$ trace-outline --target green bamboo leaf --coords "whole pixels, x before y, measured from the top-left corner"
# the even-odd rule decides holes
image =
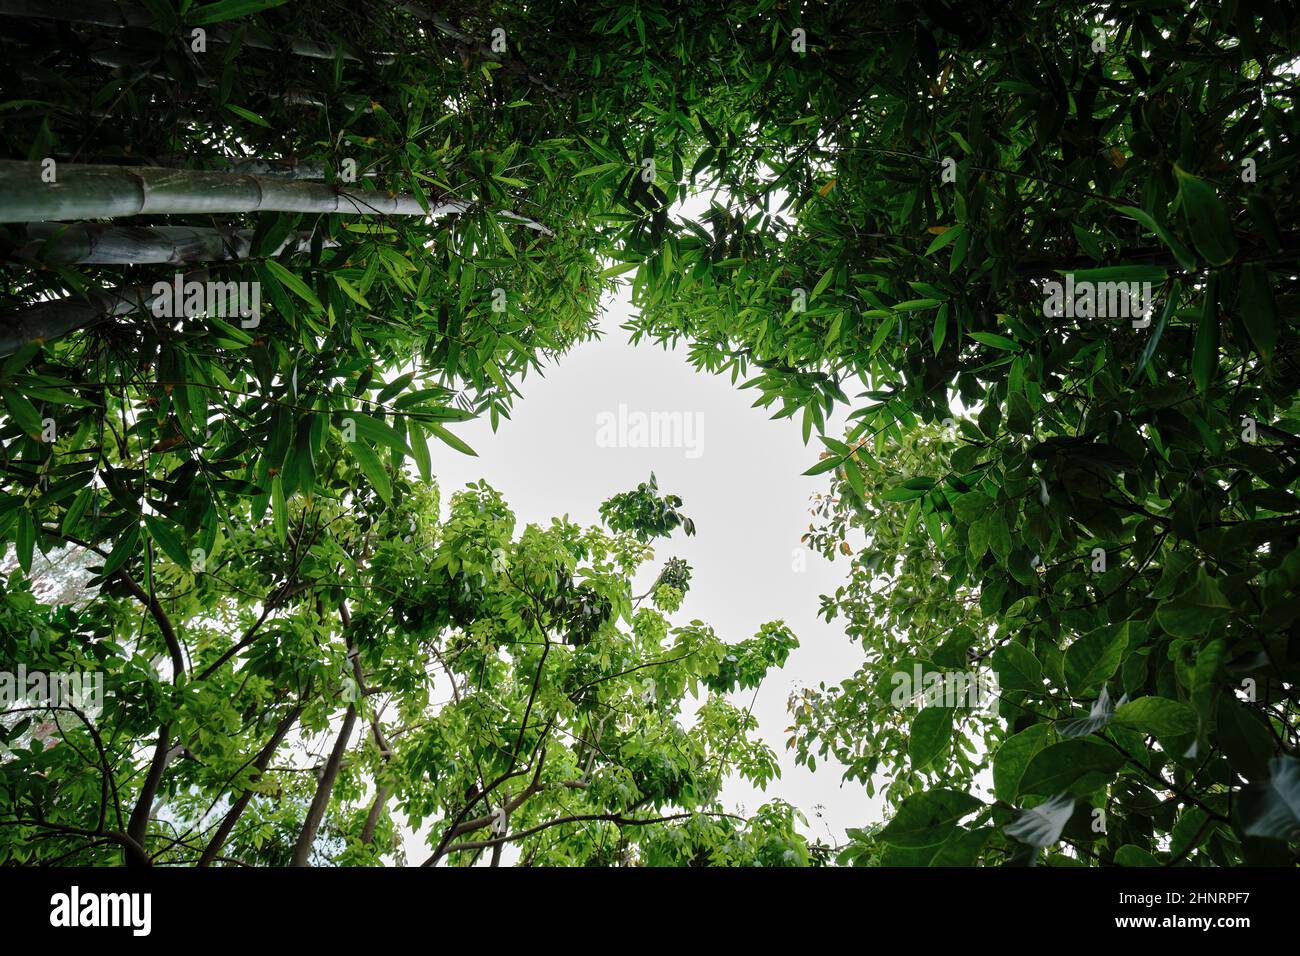
[[[73,534],[79,522],[93,498],[94,492],[92,488],[83,488],[77,495],[68,507],[60,526],[61,531],[65,534]]]
[[[1216,375],[1218,365],[1220,328],[1217,307],[1217,283],[1212,280],[1208,286],[1199,318],[1193,347],[1192,368],[1193,379],[1199,391],[1203,393],[1208,392]]]
[[[1194,256],[1183,244],[1177,241],[1169,230],[1158,222],[1150,215],[1137,207],[1125,206],[1117,206],[1115,210],[1132,218],[1140,223],[1162,240],[1171,251],[1183,269],[1188,272],[1195,271],[1197,264]]]
[[[1180,201],[1186,216],[1194,245],[1199,253],[1212,265],[1224,265],[1235,256],[1237,246],[1228,212],[1212,186],[1175,165],[1174,169],[1178,180]]]
[[[833,455],[829,455],[821,460],[801,474],[805,476],[815,476],[832,470],[843,463],[844,459]]]
[[[392,498],[392,485],[391,480],[380,459],[370,447],[362,442],[358,441],[349,445],[351,453],[377,493],[386,504],[391,504]]]
[[[1106,282],[1148,282],[1154,284],[1163,283],[1167,277],[1167,270],[1161,266],[1132,263],[1120,265],[1081,269],[1058,270],[1072,275],[1076,284],[1083,282],[1101,283]]]
[[[1000,334],[978,331],[967,333],[969,337],[982,344],[998,349],[1010,351],[1018,351],[1020,347],[1015,341]]]
[[[909,540],[920,515],[922,504],[924,499],[916,499],[909,510],[902,533],[901,540],[905,542]]]
[[[946,339],[949,314],[949,304],[945,303],[937,310],[932,330],[932,347],[935,355],[939,354]]]
[[[236,115],[257,125],[270,129],[271,125],[268,121],[259,115],[247,109],[231,103],[226,103],[224,108]]]
[[[423,480],[430,481],[432,476],[431,461],[428,443],[428,436],[417,422],[413,420],[408,420],[407,424],[409,443],[414,461]]]
[[[220,0],[197,8],[185,18],[189,24],[198,25],[232,21],[268,9],[283,5],[288,0]]]
[[[17,560],[24,573],[30,573],[34,552],[36,533],[35,523],[29,510],[24,507],[19,510],[17,522],[16,543]]]
[[[341,276],[336,274],[334,277],[336,284],[343,290],[346,295],[367,310],[372,308],[366,299],[354,286]]]
[[[414,378],[416,372],[410,372],[399,376],[381,388],[376,398],[376,403],[382,405],[406,389]],[[400,407],[403,403],[399,402],[395,403]]]
[[[916,498],[922,497],[934,487],[935,479],[930,477],[918,476],[906,480],[885,492],[881,497],[885,501],[903,502],[910,501]]]
[[[6,407],[15,421],[19,424],[24,433],[33,438],[39,438],[42,432],[42,420],[38,411],[23,394],[12,388],[6,387],[0,390],[0,394]]]
[[[965,222],[949,228],[936,236],[926,249],[924,256],[927,257],[947,246],[961,236],[965,232],[966,226]]]
[[[315,294],[301,279],[278,262],[269,258],[265,263],[266,269],[284,286],[317,311],[324,311],[324,308]]]
[[[809,297],[809,301],[816,298],[821,292],[825,290],[832,280],[835,272],[835,266],[826,270],[815,285]]]
[[[1129,382],[1130,386],[1135,384],[1155,353],[1169,319],[1173,314],[1182,295],[1182,286],[1180,282],[1174,281],[1172,285],[1167,299],[1144,347]]]
[[[477,457],[477,453],[466,443],[437,422],[428,422],[425,427],[434,435],[454,449],[464,454]]]
[[[133,521],[126,531],[119,537],[105,562],[100,573],[103,578],[109,578],[135,554],[140,544],[141,528],[138,521]]]
[[[180,566],[188,568],[190,564],[190,559],[180,539],[165,520],[156,516],[145,515],[144,520],[151,537],[167,557]]]
[[[626,168],[624,163],[611,162],[597,165],[597,166],[585,168],[574,175],[574,179],[582,178],[588,176],[597,175],[617,169],[622,169]]]
[[[861,467],[854,460],[850,459],[845,462],[844,474],[846,481],[859,498],[865,500],[866,494],[865,480],[863,476]]]
[[[1258,264],[1251,263],[1242,267],[1240,279],[1240,312],[1242,321],[1258,354],[1267,361],[1271,359],[1277,338],[1277,317],[1268,271]]]
[[[287,540],[288,518],[287,505],[282,477],[278,474],[272,478],[271,487],[272,522],[276,538],[283,544]]]
[[[341,425],[349,420],[354,424],[357,437],[371,444],[383,444],[403,455],[410,455],[410,449],[407,444],[405,434],[382,420],[359,412],[337,413],[337,424]]]
[[[892,308],[894,312],[902,312],[923,311],[938,306],[942,304],[942,300],[931,298],[922,298],[920,299],[908,300],[895,304]]]

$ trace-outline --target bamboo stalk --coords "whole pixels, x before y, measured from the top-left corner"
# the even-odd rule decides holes
[[[133,60],[124,55],[116,45],[109,44],[96,47],[89,52],[90,60],[99,65],[125,71],[138,71],[148,63]],[[318,96],[300,88],[289,88],[275,95],[286,105],[326,108],[329,104]],[[369,98],[360,94],[344,93],[338,96],[338,102],[349,110],[372,113],[374,108]],[[218,84],[208,76],[198,75],[194,77],[195,86],[205,89],[215,88]],[[167,74],[155,72],[141,74],[157,80],[172,80]],[[38,82],[41,78],[27,71],[20,71],[23,78]],[[92,116],[111,117],[111,112],[90,110]]]
[[[253,157],[234,163],[233,171],[239,174],[299,180],[325,180],[325,168],[323,163],[315,162],[295,162],[286,160],[266,159]]]
[[[182,226],[123,226],[76,223],[33,223],[27,229],[28,242],[16,251],[17,258],[53,264],[168,264],[177,265],[248,258],[251,252],[254,229],[235,230]],[[301,231],[285,238],[276,249],[268,251],[267,255],[276,256],[291,247],[296,253],[310,250],[312,232]],[[338,245],[333,240],[322,243],[326,247]]]
[[[315,161],[299,161],[293,158],[266,158],[258,156],[242,157],[216,157],[211,164],[214,171],[231,171],[242,174],[289,179],[322,180],[326,178],[325,164]],[[64,152],[55,152],[50,155],[60,163],[78,163],[93,165],[160,166],[171,168],[193,168],[187,164],[193,158],[186,154],[173,153],[154,156],[120,154],[83,155],[79,156]],[[377,174],[374,170],[367,170],[362,174],[369,178],[375,178]]]
[[[311,182],[217,172],[146,167],[68,164],[55,167],[55,183],[42,181],[43,167],[38,163],[0,160],[0,223],[112,218],[138,215],[251,213],[276,211],[359,215],[440,216],[463,213],[473,205],[468,201],[444,197],[435,200],[427,213],[414,195],[333,187]],[[547,227],[514,213],[503,212],[496,214],[548,235]]]
[[[326,180],[326,168],[324,163],[317,161],[300,161],[294,158],[266,158],[258,156],[242,157],[215,157],[208,165],[211,170],[284,179],[321,180]],[[191,168],[192,157],[178,153],[153,156],[120,154],[83,155],[79,156],[64,152],[54,152],[50,156],[60,163],[80,163],[90,165],[157,166],[171,168]],[[360,174],[367,178],[377,178],[377,171],[370,169]]]
[[[141,5],[103,0],[59,0],[58,4],[44,0],[0,0],[0,16],[53,20],[114,28],[126,27],[156,29],[157,25],[151,12]],[[279,44],[247,30],[242,39],[243,46],[275,52],[287,52],[309,58],[335,60],[336,48],[331,45],[297,37],[283,38]],[[219,24],[207,24],[202,27],[206,32],[208,43],[230,44],[236,31]],[[380,64],[390,64],[396,58],[391,54],[370,54],[371,59]],[[358,62],[358,56],[344,52],[344,59]]]
[[[156,297],[151,286],[141,286],[90,290],[84,295],[41,302],[0,318],[0,356],[6,356],[35,341],[47,342],[111,318],[141,310],[149,311]],[[205,269],[184,275],[183,281],[206,281],[208,274]]]

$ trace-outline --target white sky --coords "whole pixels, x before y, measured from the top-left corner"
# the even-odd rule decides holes
[[[479,455],[473,459],[433,442],[434,470],[444,501],[470,481],[485,479],[502,493],[522,526],[565,514],[582,525],[599,523],[598,504],[616,493],[632,489],[654,471],[661,491],[681,496],[683,513],[696,521],[696,536],[679,533],[655,543],[656,556],[637,581],[639,594],[670,556],[686,558],[694,570],[690,591],[674,623],[703,619],[728,644],[752,637],[763,622],[783,618],[801,642],[783,669],[770,671],[753,705],[761,736],[779,756],[782,776],[763,793],[739,780],[728,782],[723,800],[751,811],[777,795],[801,809],[809,819],[808,835],[843,844],[845,827],[858,827],[881,818],[881,803],[856,782],[841,784],[841,765],[819,761],[815,774],[795,764],[785,745],[790,720],[785,704],[791,690],[824,682],[829,686],[854,673],[861,659],[860,648],[845,637],[840,620],[827,624],[818,618],[819,594],[832,593],[847,572],[847,559],[829,562],[809,550],[799,573],[793,556],[809,523],[809,497],[826,488],[826,476],[804,477],[800,474],[816,461],[821,444],[803,445],[799,418],[771,420],[767,410],[749,407],[757,392],[733,387],[729,377],[698,372],[689,365],[684,347],[669,352],[645,342],[634,348],[621,328],[632,308],[626,287],[606,305],[602,340],[581,345],[545,372],[518,383],[523,395],[494,434],[486,417],[454,427]],[[681,412],[704,417],[697,449],[600,447],[597,441],[597,415],[617,412],[621,403],[630,412]],[[732,703],[746,708],[754,697],[753,690],[733,694]],[[414,838],[407,845],[412,862],[428,855]],[[834,422],[827,433],[839,435],[843,421]]]

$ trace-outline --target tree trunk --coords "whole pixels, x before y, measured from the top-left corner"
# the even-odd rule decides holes
[[[330,214],[440,216],[466,212],[471,202],[444,196],[433,201],[427,214],[414,195],[341,188],[311,182],[217,172],[163,168],[67,164],[51,167],[55,182],[43,182],[43,164],[0,160],[0,222],[27,222],[171,214],[221,214],[281,211]],[[548,235],[552,234],[545,226],[510,212],[496,214]]]
[[[148,824],[152,811],[153,803],[169,758],[169,725],[164,725],[159,728],[158,738],[147,774],[139,796],[128,823],[127,835],[141,847],[145,846]]]
[[[292,853],[291,866],[308,867],[312,847],[329,802],[337,775],[353,731],[357,716],[357,710],[355,704],[349,704],[342,728],[324,768],[315,793]]]
[[[201,867],[209,866],[217,857],[237,822],[254,795],[252,790],[244,790],[231,807],[203,852],[197,864]],[[271,739],[258,755],[254,763],[256,774],[251,781],[256,782],[265,771],[278,747],[303,710],[303,706],[300,702],[290,710],[277,726]]]
[[[362,844],[371,844],[373,840],[378,821],[387,802],[390,793],[389,788],[381,784],[377,786],[376,793],[363,828],[361,840]],[[372,715],[371,722],[372,735],[382,760],[386,763],[390,761],[392,754],[391,748],[379,725],[378,718]],[[361,693],[365,693],[365,685],[364,674],[358,658],[353,656],[354,675]]]
[[[72,223],[34,223],[27,228],[29,242],[15,250],[18,258],[52,264],[164,264],[178,265],[248,258],[251,252],[254,230],[233,230],[196,227],[118,226]],[[277,248],[268,251],[268,256],[277,256],[286,249],[304,253],[310,249],[312,232],[302,231],[285,238]],[[337,242],[329,241],[324,246],[336,246]]]
[[[380,785],[377,790],[362,831],[361,842],[367,845],[372,843],[378,822],[389,796],[389,791],[386,786]]]

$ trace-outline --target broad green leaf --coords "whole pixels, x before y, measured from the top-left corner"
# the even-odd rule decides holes
[[[993,500],[987,495],[979,491],[972,491],[958,497],[953,503],[953,512],[960,521],[970,523],[976,520],[992,508],[994,504]]]
[[[917,770],[924,770],[947,749],[952,735],[954,714],[953,708],[937,705],[930,705],[921,710],[912,722],[909,743],[909,755],[913,768]]]
[[[1114,858],[1116,865],[1124,867],[1157,867],[1161,865],[1150,852],[1133,844],[1125,844],[1116,851]]]
[[[994,832],[993,827],[980,827],[973,830],[957,829],[940,846],[928,865],[932,867],[973,867],[978,865],[980,854]]]
[[[1177,637],[1194,637],[1204,634],[1215,620],[1228,612],[1230,606],[1216,585],[1200,571],[1193,586],[1174,598],[1161,603],[1156,612],[1156,620],[1165,631]]]
[[[1041,694],[1044,690],[1041,664],[1028,649],[1017,643],[1012,642],[1003,645],[993,654],[992,665],[998,676],[998,684],[1003,691],[1022,690]]]
[[[1271,839],[1292,841],[1300,836],[1300,759],[1290,755],[1272,758],[1269,764],[1269,777],[1266,781],[1251,785],[1242,793],[1240,813],[1246,835]]]
[[[939,788],[912,795],[905,800],[893,817],[880,832],[879,837],[883,842],[905,848],[918,848],[938,845],[946,841],[959,820],[981,807],[981,801],[968,794],[948,789]]]
[[[1035,755],[1047,745],[1051,729],[1049,723],[1037,723],[1008,738],[995,753],[993,761],[993,773],[994,793],[1000,800],[1013,803],[1018,794],[1020,782],[1028,765]]]
[[[1197,724],[1196,713],[1186,704],[1166,698],[1154,696],[1144,696],[1119,706],[1112,720],[1117,724],[1130,726],[1146,735],[1163,736],[1174,736],[1195,731]]]
[[[1109,782],[1126,762],[1124,757],[1109,745],[1091,738],[1075,738],[1049,745],[1033,756],[1021,779],[1019,791],[1022,795],[1032,794],[1053,796],[1066,792],[1087,792],[1100,783]]]
[[[1065,651],[1065,673],[1067,684],[1073,697],[1082,697],[1099,690],[1102,684],[1110,679],[1118,669],[1128,644],[1129,636],[1128,625],[1107,625],[1077,639]]]

